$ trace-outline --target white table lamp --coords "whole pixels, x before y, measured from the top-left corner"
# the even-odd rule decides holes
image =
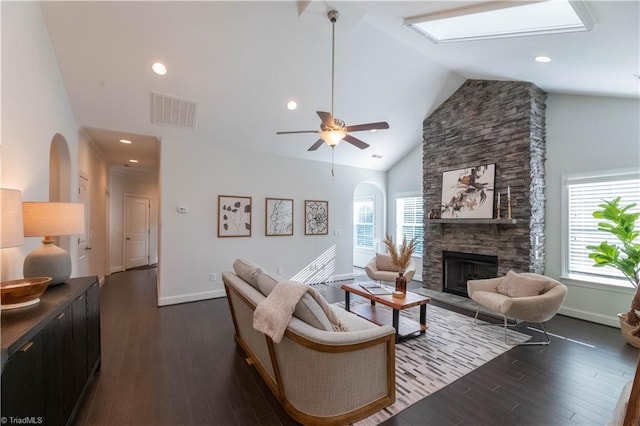
[[[84,233],[84,205],[80,203],[34,202],[24,202],[22,206],[24,223],[24,237],[44,237],[42,245],[27,255],[24,261],[23,272],[25,278],[45,276],[52,277],[51,285],[61,284],[71,276],[71,260],[67,251],[55,245],[52,236],[59,236],[79,234]]]

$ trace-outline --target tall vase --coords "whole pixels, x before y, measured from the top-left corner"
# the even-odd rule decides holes
[[[407,281],[403,274],[403,272],[399,272],[399,276],[396,279],[395,286],[395,290],[404,293],[406,293],[406,289]]]

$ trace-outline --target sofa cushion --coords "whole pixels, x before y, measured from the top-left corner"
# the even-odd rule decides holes
[[[250,261],[243,259],[238,258],[234,261],[233,266],[235,273],[242,279],[246,282],[253,286],[254,288],[258,289],[257,279],[262,270],[260,266]]]
[[[257,288],[265,297],[269,295],[273,290],[277,283],[283,280],[283,278],[269,272],[262,270],[257,277]]]
[[[324,311],[318,302],[309,294],[305,294],[298,303],[293,314],[295,317],[316,328],[329,331],[333,330],[332,324]],[[265,297],[269,295],[273,290],[278,282],[283,280],[282,278],[267,272],[262,271],[257,278],[258,288]]]
[[[379,271],[388,271],[397,272],[400,270],[393,263],[390,256],[383,254],[376,253],[376,269]]]
[[[538,295],[548,284],[548,280],[534,278],[529,276],[518,274],[511,269],[505,276],[497,287],[496,290],[501,294],[511,297],[525,297]]]

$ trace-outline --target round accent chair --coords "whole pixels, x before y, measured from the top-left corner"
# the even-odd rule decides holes
[[[376,256],[371,259],[365,267],[365,271],[367,275],[371,280],[389,282],[395,282],[399,273],[397,268],[393,264],[390,256],[377,253]],[[404,276],[409,283],[415,274],[416,270],[416,266],[414,261],[412,258],[407,268],[404,272]]]
[[[516,326],[520,322],[539,323],[545,336],[546,340],[541,342],[526,342],[521,345],[548,345],[551,341],[542,323],[547,321],[554,317],[563,303],[567,293],[567,288],[564,284],[545,276],[533,273],[517,273],[510,270],[505,276],[496,278],[477,280],[468,280],[467,285],[468,296],[478,304],[475,317],[476,324],[481,306],[501,315],[504,319],[503,324],[505,332],[505,340],[508,344],[512,344],[507,337],[507,328]],[[515,324],[508,324],[508,318],[515,320]]]

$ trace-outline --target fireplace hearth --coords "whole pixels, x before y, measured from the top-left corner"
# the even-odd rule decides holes
[[[498,260],[497,256],[473,254],[469,253],[449,251],[443,251],[443,291],[461,296],[468,297],[467,290],[467,280],[477,279],[496,278],[498,270]]]

